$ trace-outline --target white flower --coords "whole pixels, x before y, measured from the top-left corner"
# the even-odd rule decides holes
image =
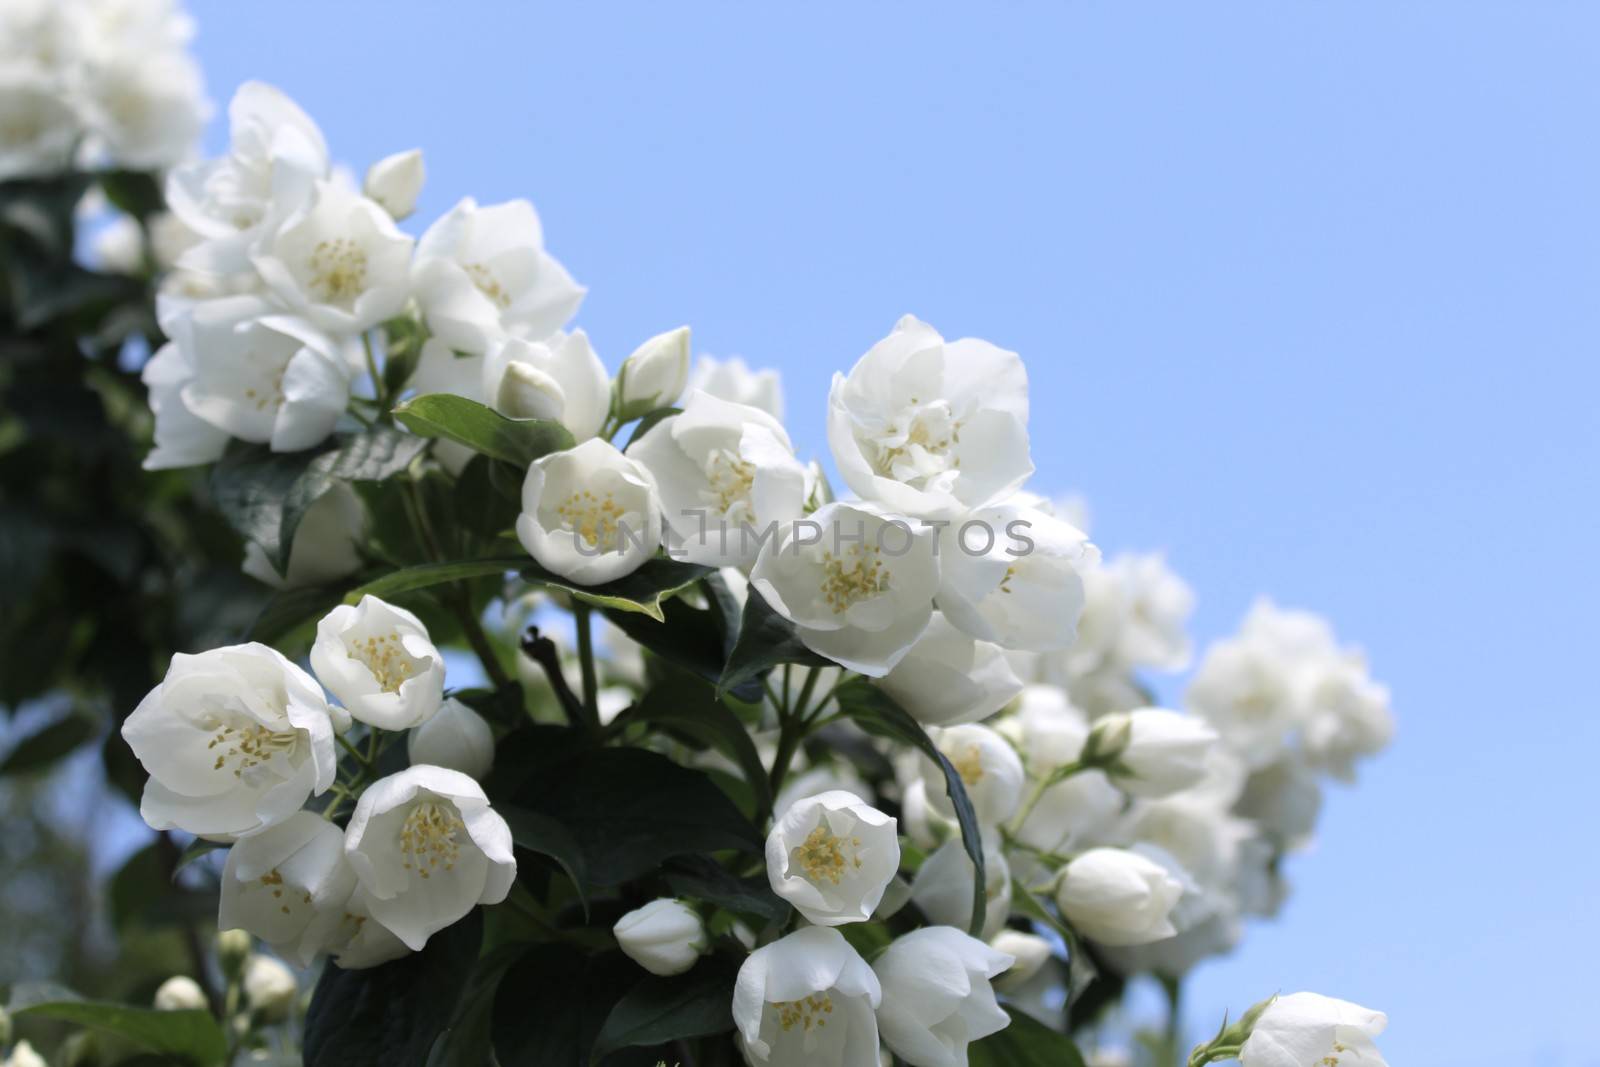
[[[508,893],[517,873],[510,832],[504,820],[491,809],[482,788],[468,776],[439,767],[415,766],[375,782],[361,795],[346,831],[345,849],[373,916],[413,950],[420,950],[433,933],[454,923],[478,905],[499,903]]]
[[[366,533],[367,517],[360,500],[347,483],[340,482],[313,503],[303,515],[292,540],[286,574],[279,574],[261,547],[253,541],[246,543],[242,571],[264,583],[280,589],[321,585],[356,573],[363,564],[359,549]]]
[[[1356,760],[1374,755],[1386,747],[1395,733],[1388,688],[1370,679],[1364,659],[1357,654],[1343,654],[1323,664],[1320,670],[1309,672],[1304,682],[1301,737],[1304,750],[1312,764],[1345,781],[1353,781]]]
[[[1087,749],[1103,764],[1109,777],[1126,792],[1136,796],[1163,797],[1195,785],[1207,774],[1207,754],[1218,739],[1218,734],[1201,719],[1165,709],[1145,708],[1115,713],[1096,720]]]
[[[808,921],[821,927],[868,920],[899,867],[900,851],[895,820],[846,791],[830,791],[796,801],[776,819],[765,848],[768,877],[774,891],[793,905]]]
[[[328,437],[348,403],[349,379],[341,351],[329,338],[304,320],[271,312],[264,303],[250,296],[208,301],[194,309],[188,330],[178,332],[177,343],[189,351],[187,362],[194,374],[180,387],[179,399],[191,413],[235,438],[268,445],[277,452],[303,451]]]
[[[862,504],[838,502],[823,507],[807,519],[784,524],[777,537],[765,543],[751,574],[751,583],[771,608],[794,624],[800,640],[811,650],[847,668],[872,677],[882,677],[904,657],[929,624],[939,571],[930,531]]]
[[[229,434],[192,412],[183,401],[182,393],[195,377],[191,345],[169,341],[154,354],[141,371],[141,379],[147,387],[150,406],[155,419],[154,446],[142,463],[146,470],[180,468],[213,462],[222,456],[230,439]],[[168,328],[181,335],[191,330],[186,316],[180,326]]]
[[[202,77],[198,64],[184,52],[170,51],[157,56],[128,51],[88,64],[82,83],[84,106],[97,143],[117,165],[140,170],[162,170],[183,162],[191,153],[212,110],[204,94]]]
[[[8,1055],[0,1064],[0,1067],[49,1067],[48,1063],[31,1045],[27,1040],[19,1040]]]
[[[741,358],[735,357],[725,360],[703,355],[696,359],[687,388],[704,392],[723,400],[760,409],[781,422],[784,415],[782,388],[779,372],[774,369],[751,370]]]
[[[830,791],[840,790],[864,796],[870,787],[851,764],[835,761],[800,769],[794,766],[774,800],[773,810],[780,813],[788,809],[796,800]],[[795,764],[800,763],[800,757],[796,757]],[[816,688],[823,688],[825,681]]]
[[[1274,999],[1260,1015],[1240,1051],[1239,1060],[1246,1067],[1383,1067],[1387,1064],[1372,1040],[1387,1027],[1387,1015],[1353,1003],[1303,991]]]
[[[1047,789],[1014,835],[1023,844],[1049,852],[1069,852],[1094,839],[1109,826],[1123,806],[1124,797],[1098,769],[1075,773]],[[997,730],[1011,741],[1023,758],[1029,778],[1034,782],[1079,759],[1090,731],[1087,718],[1058,687],[1035,684],[1024,689],[1018,711],[997,722]]]
[[[1253,822],[1280,847],[1287,850],[1305,847],[1311,840],[1321,808],[1322,792],[1317,774],[1296,755],[1287,755],[1250,775],[1234,809],[1239,815]]]
[[[1000,646],[977,640],[952,625],[942,613],[935,613],[928,627],[902,660],[876,683],[924,725],[950,725],[983,719],[1001,709],[1022,691],[1022,686]]]
[[[878,978],[837,930],[815,926],[802,928],[750,954],[738,972],[732,1004],[738,1044],[749,1063],[777,1067],[879,1067],[879,1038],[875,1012],[883,996]]]
[[[971,918],[974,883],[973,865],[960,839],[952,838],[928,856],[912,881],[912,900],[931,922],[966,929]],[[1012,893],[1010,867],[1001,849],[985,838],[983,846],[986,904],[982,934],[986,937],[995,936],[1003,926],[1010,912]]]
[[[440,707],[445,673],[444,661],[420,620],[411,612],[366,594],[356,606],[338,605],[319,622],[310,657],[313,670],[354,719],[381,729],[406,730],[426,722]]]
[[[1056,897],[1065,919],[1088,938],[1109,945],[1133,945],[1162,939],[1178,932],[1168,917],[1182,894],[1182,884],[1162,866],[1132,851],[1110,848],[1094,848],[1077,856],[1065,867]]]
[[[222,877],[218,923],[220,929],[244,929],[272,946],[276,952],[307,967],[323,948],[330,914],[338,915],[355,887],[355,877],[344,857],[344,833],[337,825],[310,811],[299,811],[283,821],[235,844],[229,852]]]
[[[183,268],[212,273],[233,273],[249,268],[249,252],[310,200],[317,180],[327,177],[329,166],[327,146],[317,125],[280,90],[259,82],[247,82],[239,88],[229,106],[231,137],[229,153],[219,158],[185,165],[170,173],[165,194],[171,211],[202,240],[179,260]]]
[[[326,950],[338,966],[346,970],[370,968],[407,955],[414,951],[372,915],[372,896],[358,886],[340,910],[329,914],[330,921],[323,927],[322,938]]]
[[[884,994],[877,1015],[880,1034],[887,1047],[913,1067],[966,1067],[968,1044],[1004,1029],[1011,1019],[998,1004],[990,981],[1013,964],[1013,958],[950,926],[931,926],[912,931],[896,939],[872,964]]]
[[[555,334],[535,343],[510,337],[493,343],[482,363],[484,401],[511,418],[538,418],[561,422],[579,443],[597,435],[604,423],[609,405],[609,377],[583,330],[567,334]]]
[[[241,981],[246,1003],[257,1017],[268,1023],[281,1021],[286,1018],[298,995],[298,985],[292,972],[282,962],[267,956],[251,955],[245,964]]]
[[[1149,668],[1168,671],[1182,670],[1188,665],[1192,651],[1186,625],[1194,607],[1194,591],[1166,565],[1160,553],[1140,554],[1124,553],[1084,573],[1086,603],[1079,629],[1079,640],[1072,650],[1073,667],[1081,672],[1099,668]]]
[[[661,898],[625,914],[613,927],[613,933],[622,952],[650,973],[661,976],[671,976],[684,973],[693,966],[709,942],[705,926],[699,914],[680,900]]]
[[[520,542],[540,565],[573,582],[585,586],[611,581],[631,573],[653,557],[661,541],[661,508],[655,481],[647,469],[601,438],[592,438],[569,450],[546,455],[530,465],[522,490],[522,511],[515,525]]]
[[[951,763],[962,781],[980,823],[986,826],[996,826],[1010,819],[1020,803],[1024,781],[1023,765],[1015,749],[993,729],[976,722],[937,730],[934,735],[935,744]],[[919,756],[920,773],[926,783],[928,803],[933,810],[946,818],[955,818],[955,812],[944,783],[944,774],[925,756]]]
[[[195,980],[185,975],[175,975],[163,982],[154,995],[153,1006],[160,1011],[209,1010],[209,1004],[204,992]]]
[[[476,712],[458,699],[451,698],[444,701],[437,712],[420,725],[410,730],[407,741],[409,762],[414,765],[429,764],[461,772],[476,780],[482,780],[492,767],[494,756],[494,736],[489,724]]]
[[[34,177],[64,172],[70,165],[73,149],[81,132],[82,119],[72,105],[48,79],[26,68],[0,66],[0,180]]]
[[[1009,505],[981,510],[952,523],[941,539],[942,580],[937,602],[953,624],[980,639],[994,642],[1008,649],[1050,651],[1068,648],[1075,641],[1077,621],[1084,605],[1083,572],[1094,565],[1100,554],[1081,531],[1038,510]]]
[[[1186,703],[1216,728],[1222,739],[1252,767],[1264,766],[1279,758],[1297,721],[1293,680],[1278,653],[1264,642],[1240,637],[1216,642],[1207,651],[1186,693]]]
[[[1007,927],[1000,931],[990,941],[990,946],[998,952],[1011,957],[1013,961],[1002,974],[995,976],[994,986],[1003,991],[1015,990],[1027,984],[1053,956],[1053,948],[1050,942],[1036,934],[1026,932]]]
[[[332,713],[321,689],[309,675],[270,647],[255,643],[218,648],[197,655],[175,654],[164,680],[148,694],[123,725],[121,733],[151,777],[146,785],[139,812],[153,829],[180,829],[203,837],[223,839],[247,835],[289,818],[311,794],[324,792],[334,781],[336,758]]]
[[[507,333],[532,339],[545,338],[565,325],[576,311],[586,292],[544,248],[542,226],[533,205],[524,199],[483,207],[466,197],[428,229],[418,243],[413,268],[414,291],[432,333],[451,348],[472,354],[485,354],[493,341]]]
[[[666,523],[680,543],[673,553],[697,564],[748,566],[755,561],[764,530],[803,515],[808,481],[804,466],[796,459],[790,437],[778,421],[758,409],[731,403],[701,392],[692,392],[681,414],[663,419],[629,447],[629,454],[650,469],[659,489]]]
[[[656,409],[676,405],[686,386],[689,372],[690,335],[688,326],[683,326],[651,337],[636,348],[622,364],[616,382],[616,411],[624,421]]]
[[[385,209],[337,181],[318,180],[311,202],[263,242],[252,262],[282,305],[330,332],[346,335],[363,331],[399,313],[408,298],[413,239],[399,231]]]
[[[835,461],[847,485],[864,499],[881,502],[892,510],[919,517],[953,519],[970,510],[984,507],[1018,489],[1034,469],[1028,454],[1027,374],[1019,357],[981,340],[965,339],[947,343],[931,327],[908,315],[899,321],[890,335],[867,352],[846,376],[835,374],[829,400],[828,438]]]
[[[387,156],[371,165],[367,171],[363,185],[364,194],[382,207],[396,220],[404,219],[412,213],[425,180],[425,166],[421,149],[412,149]]]

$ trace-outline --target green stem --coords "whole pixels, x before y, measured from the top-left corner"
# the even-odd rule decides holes
[[[807,718],[809,701],[819,679],[820,668],[808,668],[807,676],[792,707],[798,712],[797,717],[803,719]]]
[[[1179,1067],[1182,1024],[1181,1019],[1181,979],[1168,976],[1161,976],[1160,983],[1166,995],[1168,1009],[1165,1033],[1165,1061],[1175,1067]]]
[[[601,728],[597,703],[597,693],[598,689],[591,628],[592,609],[586,604],[575,600],[573,606],[582,679],[582,694],[584,713],[591,730],[598,732]]]
[[[1085,770],[1091,766],[1077,760],[1058,768],[1037,782],[1027,796],[1010,824],[1009,830],[1013,835],[1021,828],[1042,797],[1049,789],[1070,777]]]
[[[335,735],[336,740],[339,744],[348,753],[361,764],[363,768],[368,767],[368,761],[366,755],[343,735]]]

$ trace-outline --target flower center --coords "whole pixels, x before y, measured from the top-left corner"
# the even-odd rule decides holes
[[[971,787],[979,783],[985,774],[979,745],[974,743],[966,747],[965,751],[952,758],[951,762],[966,786]]]
[[[411,679],[417,663],[403,648],[397,631],[392,630],[388,633],[370,636],[363,641],[359,637],[347,645],[348,656],[362,663],[368,668],[384,693],[397,693],[406,680]]]
[[[287,915],[292,913],[289,905],[293,902],[293,897],[285,898],[285,894],[287,890],[284,880],[278,869],[274,869],[259,878],[261,885],[270,891],[272,897],[281,902],[279,909],[281,913]],[[301,889],[302,902],[308,906],[313,902],[312,894]]]
[[[797,1026],[806,1031],[827,1026],[827,1018],[834,1010],[832,999],[827,993],[816,993],[799,1000],[772,1003],[778,1014],[779,1025],[784,1032],[790,1032]]]
[[[416,871],[424,879],[429,878],[432,871],[442,866],[446,872],[452,871],[460,856],[460,848],[456,839],[457,832],[464,830],[464,825],[451,806],[429,801],[414,806],[403,823],[399,839],[404,869]]]
[[[611,550],[617,547],[620,521],[624,513],[622,507],[616,503],[610,491],[600,496],[586,490],[572,493],[557,509],[557,513],[565,527],[575,533],[590,546]]]
[[[859,868],[863,865],[855,852],[862,845],[859,837],[842,838],[833,834],[824,822],[819,824],[800,845],[791,851],[791,862],[802,869],[812,882],[827,881],[837,887],[846,871]]]
[[[960,420],[956,419],[947,400],[939,400],[923,403],[912,396],[910,406],[900,412],[878,437],[877,473],[924,488],[932,478],[959,468],[960,459],[951,454],[952,448],[959,443]]]
[[[208,749],[223,749],[216,757],[212,770],[225,770],[231,763],[234,777],[241,778],[244,772],[269,761],[276,755],[291,752],[300,737],[297,732],[277,733],[257,723],[246,727],[224,726],[214,735],[208,744]]]
[[[1332,1054],[1328,1055],[1317,1061],[1318,1067],[1336,1067],[1340,1061],[1340,1054],[1348,1051],[1348,1047],[1342,1044],[1336,1040],[1333,1044],[1332,1049]]]
[[[749,499],[756,471],[755,465],[743,459],[728,449],[720,449],[712,454],[706,468],[706,474],[709,484],[709,491],[701,495],[721,514],[730,515],[738,505],[741,511],[749,511]]]
[[[889,590],[891,573],[877,557],[878,548],[853,545],[838,557],[825,549],[823,555],[823,579],[820,590],[834,614],[841,614],[857,602]]]
[[[482,263],[466,263],[461,265],[479,291],[494,304],[503,310],[509,308],[511,301],[511,296],[488,268]]]
[[[311,274],[310,287],[329,303],[350,302],[366,287],[368,260],[367,253],[353,241],[345,238],[320,241],[313,249],[309,259]]]

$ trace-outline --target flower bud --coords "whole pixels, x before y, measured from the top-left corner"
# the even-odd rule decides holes
[[[153,1005],[157,1010],[166,1011],[195,1010],[207,1010],[209,1006],[206,996],[197,982],[185,975],[176,975],[163,982],[154,995]]]
[[[246,1002],[257,1018],[266,1023],[281,1022],[287,1018],[298,994],[298,985],[292,972],[280,961],[268,956],[252,955],[246,962],[242,979],[242,984]]]
[[[3,1061],[4,1067],[48,1067],[47,1061],[34,1049],[28,1041],[24,1040],[18,1042],[9,1056]]]
[[[408,754],[411,765],[430,764],[458,771],[480,781],[488,774],[494,760],[494,737],[489,724],[467,705],[452,697],[445,701],[437,713],[422,725],[411,730],[408,735]]]
[[[1147,708],[1110,714],[1096,721],[1084,751],[1124,791],[1137,796],[1154,797],[1166,796],[1197,784],[1206,774],[1206,755],[1219,738],[1216,732],[1200,718],[1163,709]]]
[[[1259,1013],[1248,1025],[1248,1034],[1236,1056],[1244,1067],[1312,1067],[1345,1062],[1384,1067],[1385,1062],[1373,1041],[1387,1026],[1386,1014],[1345,1001],[1305,991],[1271,999],[1251,1010]],[[1246,1029],[1244,1018],[1236,1029]]]
[[[1011,928],[1007,928],[1000,931],[989,943],[997,951],[1013,957],[1013,962],[1007,970],[995,978],[994,985],[1003,991],[1015,989],[1024,985],[1040,970],[1053,953],[1051,944],[1040,936]]]
[[[1174,936],[1176,929],[1168,917],[1183,893],[1182,883],[1162,866],[1135,852],[1112,848],[1094,848],[1076,857],[1066,866],[1056,899],[1066,920],[1091,939],[1107,945],[1120,946],[1142,944]]]
[[[640,345],[624,362],[617,378],[615,409],[619,417],[624,421],[641,416],[652,410],[673,405],[680,397],[687,384],[689,369],[690,328],[685,326],[655,336]]]
[[[661,898],[626,914],[614,925],[613,932],[623,953],[651,973],[660,976],[671,976],[683,973],[692,967],[707,944],[706,928],[699,914],[679,900]]]
[[[12,1035],[12,1025],[10,1017],[3,1007],[0,1007],[0,1047],[4,1047],[10,1043]]]
[[[415,149],[391,155],[371,165],[365,175],[364,194],[376,202],[397,221],[412,214],[425,179],[425,168],[421,149]]]
[[[495,397],[494,407],[509,418],[560,421],[565,409],[565,393],[554,377],[526,362],[514,361],[507,364]]]
[[[216,949],[221,969],[225,977],[231,982],[239,977],[251,951],[252,943],[251,935],[243,929],[229,929],[218,932],[216,943]]]
[[[878,1015],[880,1035],[885,1044],[905,1061],[917,1064],[955,1065],[967,1061],[967,1044],[1007,1027],[1011,1019],[998,1004],[990,981],[1012,963],[1011,957],[950,926],[927,926],[906,934],[894,941],[872,964],[884,997]]]

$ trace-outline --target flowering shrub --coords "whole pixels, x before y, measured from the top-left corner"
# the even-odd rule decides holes
[[[244,1054],[326,1064],[712,1063],[877,1065],[884,1054],[912,1066],[1081,1062],[1080,1044],[1108,1061],[1118,1035],[1103,1020],[1131,975],[1156,974],[1170,987],[1284,899],[1284,859],[1311,839],[1325,775],[1347,780],[1390,739],[1388,694],[1321,618],[1259,602],[1236,635],[1205,650],[1181,710],[1157,708],[1146,677],[1188,667],[1190,590],[1157,555],[1103,558],[1077,508],[1030,493],[1028,370],[1018,354],[905,317],[834,380],[823,422],[840,486],[793,447],[776,373],[693,356],[686,327],[643,340],[613,376],[574,320],[585,293],[551,253],[532,204],[462,202],[414,236],[402,228],[426,176],[420,151],[378,160],[357,189],[308,115],[271,85],[247,83],[229,104],[230,146],[220,158],[185,160],[205,112],[180,13],[156,1],[7,6],[1,134],[9,335],[55,361],[21,361],[6,386],[20,399],[29,376],[71,375],[77,393],[121,405],[144,468],[111,494],[162,517],[160,541],[124,611],[183,585],[185,567],[239,562],[249,579],[212,618],[139,646],[157,676],[106,687],[142,816],[219,902],[216,952],[157,989],[152,1010],[93,1004],[30,986],[13,992],[11,1015],[84,1024],[142,1050],[208,1065]],[[1381,1013],[1305,992],[1261,1002],[1188,1054],[1191,1066],[1235,1057],[1251,1067],[1377,1064]],[[116,206],[89,268],[72,263],[73,210],[96,187]],[[81,660],[50,648],[11,701],[59,687]],[[221,515],[234,535],[184,557],[183,540]],[[46,456],[47,422],[18,407],[22,447]],[[36,604],[67,596],[54,563],[26,587]],[[318,971],[301,1024],[297,978],[281,961]],[[96,554],[114,527],[81,533],[75,551]],[[1144,1056],[1181,1062],[1182,1050],[1152,1037]],[[111,609],[80,606],[90,628]]]

